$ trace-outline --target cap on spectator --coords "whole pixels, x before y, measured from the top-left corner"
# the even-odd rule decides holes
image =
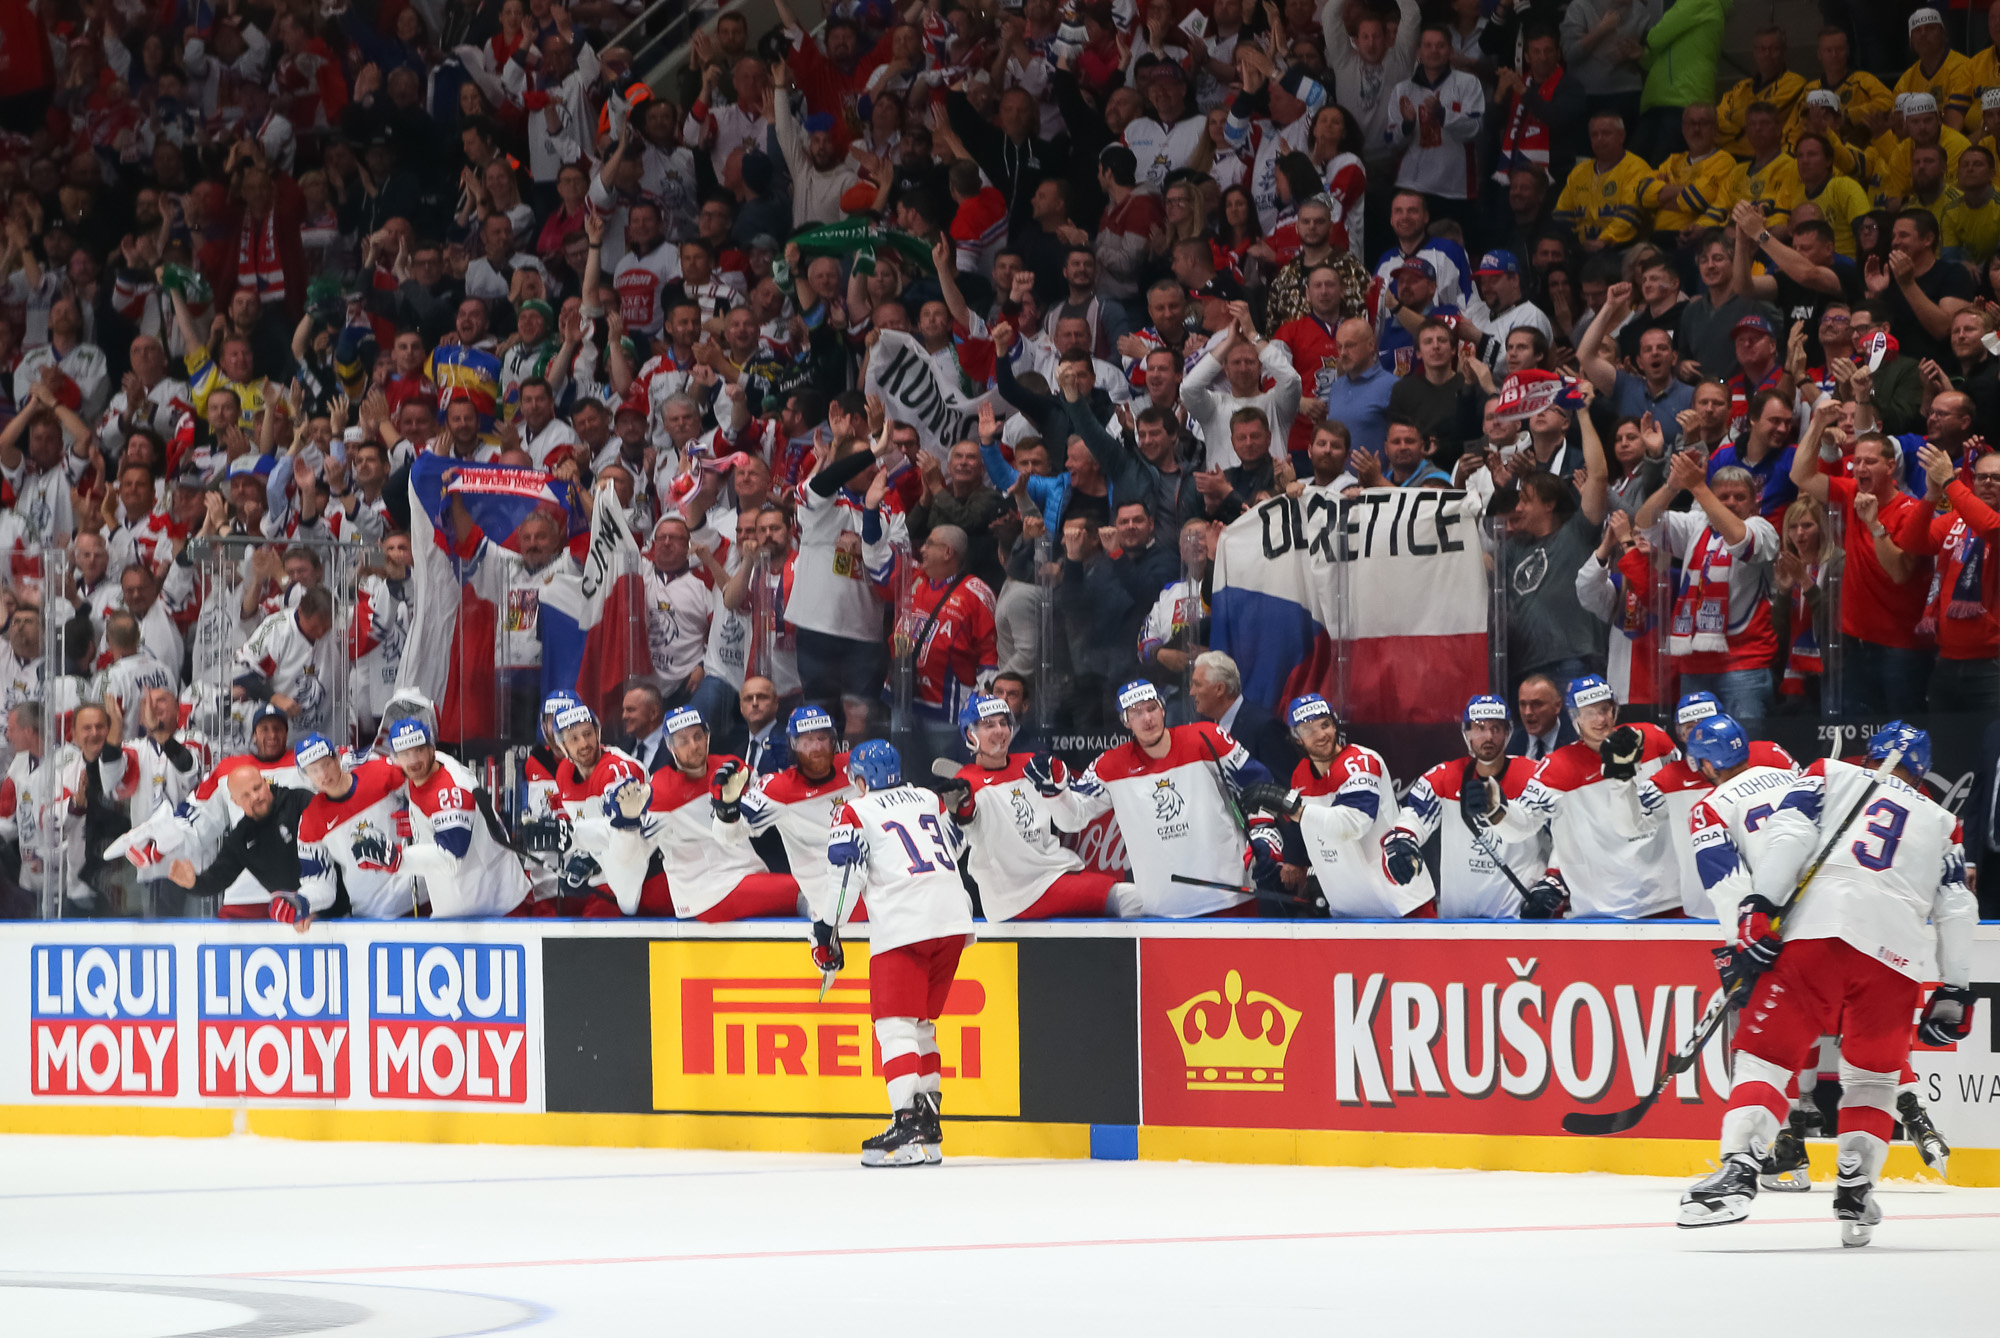
[[[1405,258],[1392,273],[1391,277],[1398,279],[1406,273],[1416,273],[1435,282],[1437,276],[1435,267],[1430,261],[1419,255]]]
[[[254,733],[255,728],[267,720],[275,719],[286,724],[289,730],[289,717],[282,709],[270,703],[266,702],[259,706],[251,716],[251,727]]]
[[[750,239],[748,244],[750,250],[762,250],[775,253],[782,251],[782,247],[779,241],[769,233],[758,233]]]
[[[829,714],[821,707],[814,705],[805,705],[795,709],[787,721],[786,732],[788,738],[794,740],[805,734],[822,730],[834,733],[836,727]]]
[[[295,764],[302,769],[317,762],[334,756],[334,751],[330,742],[320,733],[312,733],[300,742],[295,753]]]
[[[1301,65],[1291,66],[1279,81],[1280,87],[1306,104],[1311,114],[1326,103],[1325,87],[1318,81]]]
[[[700,712],[691,706],[679,707],[667,716],[663,727],[669,736],[683,730],[696,727],[706,727],[705,722]]]
[[[398,753],[424,747],[434,747],[434,735],[422,719],[415,717],[405,717],[395,722],[390,734],[390,744],[392,752]]]
[[[1676,708],[1676,725],[1685,727],[1721,713],[1720,701],[1713,692],[1699,691],[1686,694],[1679,701]]]
[[[2000,110],[2000,87],[1993,87],[1985,90],[1981,98],[1982,111]]]
[[[1939,110],[1936,100],[1930,93],[1909,93],[1902,109],[1904,115],[1935,114]]]
[[[877,195],[877,185],[862,181],[846,189],[840,198],[840,206],[846,214],[867,213],[874,211]]]
[[[1503,723],[1509,720],[1509,712],[1505,698],[1494,694],[1476,694],[1469,698],[1462,714],[1461,725],[1465,726],[1484,721],[1495,721]]]
[[[1943,19],[1937,8],[1923,7],[1912,12],[1908,21],[1908,31],[1913,33],[1922,27],[1930,25],[1943,26]]]
[[[1842,109],[1838,94],[1829,89],[1818,89],[1807,93],[1805,102],[1808,107],[1819,107],[1838,112]]]
[[[532,310],[537,312],[547,321],[553,321],[555,317],[554,309],[546,302],[540,299],[529,298],[519,303],[517,309],[517,314],[525,313]]]
[[[589,707],[573,699],[569,704],[564,706],[555,713],[554,725],[558,735],[575,726],[586,723],[595,725],[597,721],[596,713]]]
[[[230,478],[251,474],[266,475],[271,473],[275,464],[275,456],[258,453],[251,453],[236,457],[230,461],[227,473]]]
[[[1517,257],[1509,250],[1494,250],[1484,254],[1474,272],[1475,276],[1502,275],[1513,275],[1520,273],[1520,267]]]
[[[1288,706],[1286,719],[1288,727],[1295,731],[1304,723],[1315,718],[1332,718],[1334,713],[1330,705],[1321,694],[1310,693],[1294,698]]]
[[[1120,687],[1117,696],[1117,708],[1121,714],[1135,706],[1149,701],[1161,702],[1160,694],[1154,684],[1144,679],[1129,681]]]
[[[1774,328],[1767,317],[1753,312],[1740,318],[1732,328],[1732,338],[1739,336],[1746,332],[1760,333],[1775,340]]]
[[[832,133],[835,124],[833,114],[820,112],[809,114],[804,121],[804,127],[808,134],[821,133]]]
[[[1183,83],[1187,82],[1187,74],[1178,61],[1170,59],[1153,57],[1149,66],[1146,58],[1141,58],[1133,70],[1138,79],[1153,78],[1169,78]]]

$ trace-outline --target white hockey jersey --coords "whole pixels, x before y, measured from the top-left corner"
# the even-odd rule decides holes
[[[676,917],[693,918],[721,903],[746,877],[767,872],[763,863],[749,844],[720,838],[716,832],[711,799],[714,774],[728,756],[711,753],[702,776],[690,777],[673,764],[651,776],[652,800],[648,815],[650,835],[661,856]]]
[[[847,923],[861,897],[867,896],[870,954],[929,940],[963,935],[969,944],[973,936],[972,905],[958,873],[955,855],[958,836],[936,793],[911,785],[903,785],[850,797],[839,809],[828,832],[828,860],[840,861],[857,847],[862,857],[854,869],[839,923]],[[814,917],[831,923],[832,905]]]
[[[1676,837],[1674,845],[1683,909],[1692,918],[1704,919],[1717,914],[1726,922],[1733,922],[1737,908],[1732,901],[1724,912],[1719,912],[1704,881],[1694,845],[1690,842],[1690,819],[1697,804],[1715,788],[1683,757],[1660,768],[1646,782],[1664,795],[1668,825]],[[1750,742],[1748,759],[1753,766],[1776,769],[1792,777],[1798,770],[1795,762],[1778,744],[1754,739]]]
[[[310,802],[299,823],[301,889],[316,912],[333,906],[337,893],[336,880],[346,888],[354,917],[394,919],[414,911],[411,875],[402,869],[403,844],[411,829],[404,775],[393,761],[377,757],[352,768],[353,785],[346,798],[336,801],[319,794]]]
[[[1330,916],[1337,918],[1401,918],[1436,896],[1432,873],[1426,869],[1408,884],[1399,886],[1387,876],[1381,842],[1394,829],[1399,813],[1392,783],[1381,755],[1351,742],[1337,755],[1323,774],[1310,759],[1300,761],[1290,781],[1305,802],[1298,824]]]
[[[186,764],[186,771],[176,764],[173,754],[148,734],[144,734],[116,750],[107,748],[97,763],[104,790],[127,802],[130,821],[135,829],[161,815],[171,821],[176,808],[193,792],[206,767],[208,749],[202,740],[183,735],[177,740],[185,752],[175,750]],[[161,861],[138,867],[141,882],[166,877],[166,865]]]
[[[1510,802],[1496,827],[1508,840],[1522,840],[1546,826],[1553,838],[1549,872],[1560,873],[1571,894],[1571,917],[1607,916],[1634,920],[1678,910],[1681,902],[1673,834],[1667,825],[1665,798],[1645,780],[1679,755],[1671,739],[1654,725],[1637,724],[1644,740],[1636,782],[1606,781],[1598,752],[1580,741],[1563,746],[1546,757],[1518,800]]]
[[[1024,770],[1031,753],[1010,754],[1005,768],[989,769],[975,762],[960,769],[957,777],[971,785],[972,817],[957,824],[969,849],[963,858],[979,889],[982,909],[988,922],[1006,921],[1028,909],[1064,874],[1083,870],[1081,855],[1057,841],[1054,830],[1077,831],[1087,824],[1082,807],[1069,791],[1052,799],[1044,797],[1036,786],[1025,779]]]
[[[1774,829],[1769,821],[1792,787],[1797,775],[1788,768],[1754,765],[1692,800],[1680,830],[1687,832],[1692,865],[1703,888],[1703,916],[1712,915],[1732,933],[1741,901],[1752,893],[1752,871],[1764,862],[1765,850]]]
[[[293,717],[296,727],[305,732],[324,730],[330,726],[330,704],[319,648],[300,628],[296,608],[270,614],[235,654],[232,682],[261,677],[273,695],[283,695],[297,702],[300,710]]]
[[[518,857],[495,839],[477,805],[475,776],[461,761],[438,752],[436,770],[422,783],[407,783],[411,841],[402,854],[403,872],[421,878],[434,918],[507,915],[526,897],[530,883]],[[311,821],[311,810],[301,824]]]
[[[143,649],[134,654],[115,660],[98,674],[92,686],[91,695],[102,702],[117,701],[124,723],[124,742],[137,740],[145,734],[142,706],[145,691],[154,688],[165,688],[178,699],[180,686],[175,672]]]
[[[1085,821],[1108,809],[1116,813],[1146,914],[1182,918],[1206,915],[1251,901],[1250,895],[1171,881],[1173,873],[1237,886],[1247,881],[1248,845],[1230,812],[1230,799],[1243,785],[1271,778],[1231,736],[1210,722],[1172,727],[1167,754],[1154,760],[1133,740],[1104,752],[1072,786]]]
[[[38,894],[59,884],[66,895],[87,903],[93,894],[77,877],[85,860],[83,815],[71,810],[71,799],[82,791],[82,760],[73,745],[63,745],[49,763],[26,752],[15,754],[0,785],[0,839],[17,840],[21,857],[19,883],[23,889]]]
[[[1542,877],[1548,865],[1546,833],[1511,840],[1487,827],[1477,841],[1458,810],[1470,757],[1443,762],[1424,773],[1406,792],[1397,826],[1421,844],[1434,832],[1441,833],[1436,875],[1440,917],[1513,919],[1519,916],[1521,894],[1488,852],[1496,853],[1522,885],[1531,885]],[[1498,780],[1509,803],[1521,798],[1538,765],[1525,757],[1511,757]]]
[[[830,923],[839,880],[828,868],[826,853],[827,834],[841,805],[855,793],[846,775],[849,755],[843,751],[835,756],[831,775],[817,785],[807,781],[795,766],[755,780],[740,798],[741,819],[735,823],[714,822],[716,834],[724,843],[747,844],[751,836],[775,828],[783,841],[790,867],[814,916]]]
[[[1898,777],[1886,777],[1784,920],[1785,940],[1837,938],[1919,982],[1970,983],[1972,927],[1978,920],[1977,903],[1965,885],[1960,827],[1953,815]],[[1762,855],[1752,866],[1753,890],[1780,904],[1801,872],[1871,783],[1871,770],[1845,762],[1819,760],[1794,782],[1773,811]]]

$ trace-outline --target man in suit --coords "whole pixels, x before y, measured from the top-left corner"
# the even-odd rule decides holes
[[[1288,730],[1274,719],[1267,710],[1242,698],[1240,671],[1234,659],[1221,651],[1208,651],[1196,656],[1190,680],[1190,692],[1198,717],[1211,721],[1239,742],[1277,778],[1289,778],[1301,759]]]
[[[1545,674],[1533,674],[1524,679],[1517,690],[1517,723],[1507,745],[1507,754],[1539,761],[1555,749],[1576,740],[1577,736],[1573,725],[1562,708],[1562,688]]]
[[[743,758],[753,773],[760,776],[771,775],[791,765],[792,759],[784,730],[778,721],[779,697],[773,680],[759,674],[746,677],[737,701],[742,721],[727,737],[725,751]]]
[[[628,740],[627,751],[645,767],[649,776],[673,765],[674,761],[664,728],[665,718],[664,699],[658,687],[650,682],[634,682],[629,685],[621,703],[621,722]]]
[[[992,694],[1007,702],[1016,722],[1016,733],[1010,747],[1011,751],[1033,753],[1047,751],[1039,731],[1030,723],[1031,715],[1029,702],[1030,692],[1026,676],[1010,670],[1003,670],[994,677],[990,689]]]

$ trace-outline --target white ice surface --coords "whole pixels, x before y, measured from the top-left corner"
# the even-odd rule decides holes
[[[285,1333],[416,1338],[507,1329],[544,1335],[999,1335],[1456,1334],[1700,1335],[1759,1328],[1802,1307],[1839,1333],[1995,1333],[1995,1278],[2000,1276],[2000,1191],[1892,1183],[1881,1194],[1887,1218],[1865,1251],[1838,1247],[1828,1191],[1762,1198],[1752,1224],[1687,1232],[1670,1225],[1681,1182],[1616,1176],[952,1159],[941,1169],[864,1172],[851,1158],[664,1151],[207,1140],[0,1137],[0,1332],[144,1338],[228,1328],[265,1306],[293,1307]],[[175,1292],[142,1305],[148,1287]]]

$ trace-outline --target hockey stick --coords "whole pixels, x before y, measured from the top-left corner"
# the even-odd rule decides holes
[[[1172,882],[1232,892],[1282,904],[1319,909],[1323,909],[1327,906],[1324,898],[1308,898],[1266,891],[1255,887],[1176,874],[1169,876]]]
[[[966,764],[961,763],[949,758],[940,757],[934,759],[931,765],[931,774],[937,778],[947,780],[958,780],[959,773]]]
[[[836,904],[832,925],[833,934],[837,940],[840,921],[844,910],[852,864],[844,864],[842,874],[841,885]],[[840,969],[836,966],[822,970],[822,975],[818,1000],[823,1003]]]
[[[1506,863],[1496,847],[1491,846],[1482,838],[1488,829],[1482,825],[1481,820],[1466,813],[1461,806],[1461,817],[1468,828],[1475,846],[1498,867],[1523,900],[1528,896],[1528,888]],[[1476,769],[1477,759],[1469,759],[1469,765]],[[1501,779],[1495,776],[1494,783],[1499,784]]]
[[[1607,1113],[1579,1111],[1566,1114],[1560,1124],[1566,1133],[1591,1136],[1621,1133],[1637,1125],[1665,1091],[1674,1077],[1694,1066],[1702,1049],[1736,1007],[1745,1002],[1755,982],[1753,978],[1740,981],[1708,1007],[1688,1044],[1664,1059],[1652,1091],[1633,1107],[1623,1111]],[[1871,776],[1866,787],[1802,875],[1784,904],[1770,917],[1774,931],[1781,931],[1784,916],[1795,906],[1877,790],[1883,779],[1899,765],[1905,752],[1901,748],[1891,750]]]

